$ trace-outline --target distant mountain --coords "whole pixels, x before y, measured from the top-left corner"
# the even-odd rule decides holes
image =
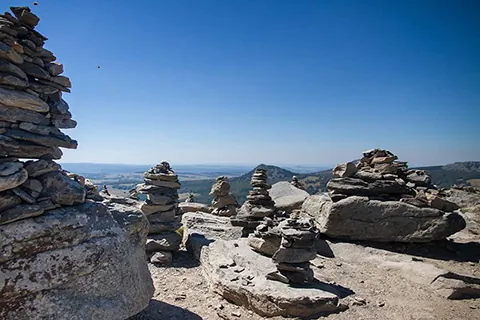
[[[480,172],[480,161],[469,161],[467,162],[457,162],[443,166],[442,169],[444,170],[455,171],[476,172]]]
[[[250,182],[251,179],[256,169],[265,169],[267,173],[268,183],[272,184],[280,181],[291,180],[294,175],[296,174],[288,170],[284,169],[280,167],[269,165],[261,164],[256,167],[250,171],[238,177],[231,178],[230,180],[231,182],[236,181],[246,181]]]

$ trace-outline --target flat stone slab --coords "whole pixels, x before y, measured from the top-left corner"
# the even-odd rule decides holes
[[[243,238],[236,240],[218,240],[203,248],[200,261],[204,274],[212,289],[229,301],[247,308],[262,316],[270,317],[279,316],[303,318],[340,312],[346,309],[339,298],[342,294],[337,287],[317,281],[310,287],[293,287],[283,283],[266,279],[265,274],[277,270],[271,259],[254,252],[247,244],[247,239]]]
[[[289,182],[281,181],[282,182],[275,183],[269,191],[269,195],[275,203],[275,207],[282,210],[289,212],[296,209],[300,209],[302,205],[305,200],[309,195],[309,193],[294,186]]]

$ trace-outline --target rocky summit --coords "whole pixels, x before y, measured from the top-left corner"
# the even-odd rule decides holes
[[[62,92],[70,92],[71,82],[63,73],[63,65],[57,62],[53,53],[43,47],[47,38],[34,29],[40,19],[27,7],[12,7],[10,11],[0,15],[0,243],[2,254],[0,261],[0,319],[125,319],[144,309],[153,293],[153,286],[144,256],[144,247],[148,224],[141,212],[134,208],[104,203],[95,185],[84,177],[65,171],[54,161],[62,156],[61,148],[77,148],[77,142],[59,130],[76,127],[67,103],[62,98]]]
[[[354,240],[368,240],[386,242],[394,241],[403,242],[425,242],[443,239],[463,229],[466,225],[464,219],[455,211],[459,207],[454,203],[447,200],[444,193],[431,183],[431,177],[427,171],[419,170],[409,170],[406,162],[397,161],[397,156],[386,150],[375,149],[364,152],[360,161],[355,164],[351,162],[338,165],[333,169],[333,177],[327,184],[328,195],[317,195],[311,196],[303,203],[302,210],[314,218],[321,232],[331,237]]]
[[[168,162],[164,161],[144,173],[144,183],[137,186],[136,191],[147,195],[147,200],[141,205],[141,209],[147,217],[150,224],[149,234],[146,246],[147,253],[151,259],[156,255],[156,259],[150,260],[162,264],[167,264],[171,262],[171,252],[179,249],[182,238],[176,231],[181,225],[178,206],[178,190],[181,186],[175,173]],[[161,254],[162,259],[158,259]]]

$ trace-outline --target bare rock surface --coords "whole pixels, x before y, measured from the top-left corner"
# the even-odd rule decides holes
[[[401,242],[425,242],[443,239],[465,228],[465,220],[456,212],[447,213],[433,208],[421,208],[397,201],[384,201],[370,200],[366,197],[352,196],[336,202],[325,196],[311,196],[303,205],[302,210],[314,218],[320,231],[326,235],[340,239],[363,240],[386,242],[394,241]]]
[[[282,181],[272,185],[272,187],[269,191],[270,196],[275,203],[275,207],[280,210],[291,212],[296,209],[300,209],[305,199],[310,195],[305,191],[294,186],[290,182]]]
[[[18,221],[0,227],[1,248],[0,265],[1,301],[0,318],[5,319],[96,319],[125,319],[139,312],[148,304],[154,290],[144,255],[144,246],[148,229],[148,223],[140,211],[116,204],[108,207],[99,203],[86,203],[81,205],[52,210],[39,217]],[[59,238],[63,241],[51,241]]]
[[[338,312],[347,309],[340,302],[339,296],[343,296],[342,290],[337,287],[317,281],[314,285],[302,288],[289,286],[283,283],[266,279],[265,270],[277,270],[271,259],[260,255],[251,250],[247,243],[247,238],[236,240],[217,240],[203,250],[201,257],[201,264],[205,275],[213,290],[221,295],[227,300],[239,305],[245,306],[260,315],[270,317],[274,316],[307,317],[322,314],[328,314]]]

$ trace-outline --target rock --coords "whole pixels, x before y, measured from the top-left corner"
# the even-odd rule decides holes
[[[339,177],[340,178],[352,177],[357,173],[358,169],[355,165],[355,164],[351,162],[346,162],[348,163],[340,164],[336,165],[332,172],[332,176],[335,178]]]
[[[85,202],[86,192],[85,188],[75,181],[69,178],[60,172],[50,172],[38,177],[38,180],[43,184],[43,190],[41,196],[50,198],[52,202],[57,204],[70,206],[71,205]]]
[[[4,176],[0,175],[0,191],[3,191],[15,188],[19,186],[25,182],[28,178],[28,174],[26,170],[24,169],[20,169],[20,170],[10,175],[8,175]]]
[[[0,225],[7,224],[23,219],[35,217],[43,214],[47,210],[55,209],[55,205],[48,201],[44,201],[39,203],[33,204],[23,204],[19,205],[7,210],[3,211],[0,216]]]
[[[19,197],[25,202],[29,204],[33,204],[36,202],[36,198],[32,196],[24,190],[21,188],[16,188],[12,189],[12,192]],[[38,198],[38,195],[37,196]]]
[[[452,202],[435,195],[429,194],[427,192],[427,196],[428,204],[433,208],[434,208],[447,212],[451,212],[459,209],[458,205]]]
[[[334,286],[327,285],[307,287],[292,287],[276,281],[270,281],[265,278],[265,270],[276,270],[275,266],[270,258],[259,255],[250,249],[247,243],[247,239],[231,240],[230,241],[218,240],[203,248],[201,258],[201,265],[207,280],[214,291],[222,296],[227,300],[251,310],[264,317],[273,317],[278,316],[304,318],[335,313],[346,309],[339,304],[338,291]],[[244,269],[241,275],[249,275],[250,280],[243,285],[241,281],[230,281],[238,277],[236,271],[239,267]],[[220,264],[226,259],[234,260],[235,267],[220,268]]]
[[[172,262],[172,252],[168,251],[163,251],[159,252],[155,252],[151,258],[150,259],[151,263],[158,266],[170,265]]]
[[[69,119],[52,119],[51,121],[52,125],[56,127],[57,128],[69,129],[74,128],[76,127],[77,123],[75,120]]]
[[[45,116],[40,113],[33,111],[25,109],[14,107],[7,107],[0,104],[0,120],[3,121],[13,122],[13,123],[22,121],[27,122],[44,125],[49,125],[49,120]]]
[[[281,247],[272,257],[273,262],[280,263],[302,263],[313,259],[317,256],[316,248],[287,248]]]
[[[144,246],[148,224],[141,212],[132,208],[118,205],[108,208],[100,203],[87,203],[77,206],[52,210],[39,217],[19,221],[0,227],[1,249],[0,266],[0,282],[9,284],[4,290],[0,298],[0,319],[38,319],[47,316],[52,319],[126,319],[136,314],[147,306],[154,291],[153,285],[144,256]]]
[[[273,235],[272,236],[260,238],[250,235],[248,238],[248,245],[255,251],[271,258],[280,247],[281,237]]]
[[[277,183],[273,184],[271,189],[269,190],[269,194],[272,199],[275,203],[275,207],[280,210],[287,211],[285,212],[291,213],[293,210],[300,209],[304,201],[309,195],[306,191],[294,187],[291,183],[284,181]]]
[[[178,189],[181,187],[181,184],[178,182],[164,181],[160,180],[156,180],[145,178],[145,183],[155,186],[163,187],[167,188]]]
[[[384,242],[396,241],[401,242],[425,242],[443,239],[465,228],[465,221],[458,213],[445,213],[439,210],[431,208],[419,208],[402,202],[370,200],[364,197],[352,196],[334,203],[327,197],[316,197],[306,201],[302,210],[315,219],[320,232],[334,238],[353,240],[364,240]]]
[[[35,124],[27,122],[21,122],[19,125],[19,129],[27,131],[33,133],[46,136],[51,134],[59,136],[66,136],[58,130],[59,129],[54,127]]]
[[[183,203],[179,203],[179,209],[182,215],[183,214],[189,212],[200,212],[209,213],[212,211],[211,210],[207,205],[199,203],[189,202],[181,202]]]
[[[360,179],[352,178],[334,178],[329,181],[327,185],[327,190],[335,193],[348,195],[369,196],[374,196],[380,194],[406,194],[410,193],[410,189],[405,185],[400,184],[396,181],[388,180],[379,180],[371,182],[367,182]]]
[[[56,62],[50,62],[52,63],[47,63],[46,66],[45,65],[47,71],[53,76],[57,76],[63,73],[64,72],[64,68],[63,64]]]
[[[147,203],[143,203],[141,206],[141,210],[147,215],[150,215],[158,212],[162,212],[171,210],[175,208],[176,204],[174,203],[166,205],[156,205]]]
[[[11,107],[24,109],[37,112],[49,112],[49,105],[39,98],[35,96],[20,91],[10,90],[0,87],[0,104],[1,104],[7,107]]]
[[[61,169],[60,165],[50,160],[45,160],[41,159],[41,160],[32,161],[27,161],[25,164],[25,169],[27,170],[29,177],[33,177],[32,178],[40,176],[45,174],[51,172],[59,171]]]
[[[22,200],[17,196],[11,192],[0,192],[0,213],[6,210],[14,207],[21,204]]]
[[[22,158],[33,159],[60,159],[63,153],[58,147],[49,147],[26,143],[22,143],[22,142],[0,134],[0,157],[5,156]]]
[[[431,179],[430,175],[427,171],[421,170],[415,170],[415,171],[407,175],[406,180],[407,178],[407,181],[411,182],[418,186],[423,186],[428,187],[431,183]]]
[[[28,87],[28,83],[27,82],[12,75],[8,74],[0,73],[0,85],[3,85],[13,87],[20,89],[26,88]]]
[[[12,47],[2,42],[0,42],[0,59],[4,59],[8,61],[12,62],[18,65],[24,63],[24,60],[21,55],[16,52]]]
[[[13,64],[3,60],[0,60],[0,72],[12,75],[24,81],[28,81],[27,75],[23,72],[20,68]]]
[[[176,215],[176,210],[174,209],[172,210],[167,211],[151,214],[152,215],[148,215],[149,222],[154,223],[161,223],[170,222],[174,220]]]
[[[480,205],[480,192],[469,192],[464,190],[456,189],[452,188],[446,192],[446,196],[445,199],[456,204],[461,208],[473,207],[477,205]]]
[[[60,147],[72,149],[77,149],[77,141],[71,139],[66,135],[64,140],[57,137],[51,136],[47,136],[39,134],[32,133],[27,131],[20,130],[8,129],[4,135],[19,141],[25,141],[34,143],[45,146],[52,147]]]
[[[166,232],[159,234],[149,235],[145,248],[147,252],[171,251],[178,251],[182,240],[182,237],[176,232]]]
[[[7,162],[5,163],[0,163],[0,177],[8,176],[14,174],[18,172],[23,168],[23,164],[20,162]]]
[[[25,62],[19,65],[19,68],[32,78],[36,78],[41,79],[50,80],[51,78],[50,74],[42,68],[35,64],[25,61]]]

